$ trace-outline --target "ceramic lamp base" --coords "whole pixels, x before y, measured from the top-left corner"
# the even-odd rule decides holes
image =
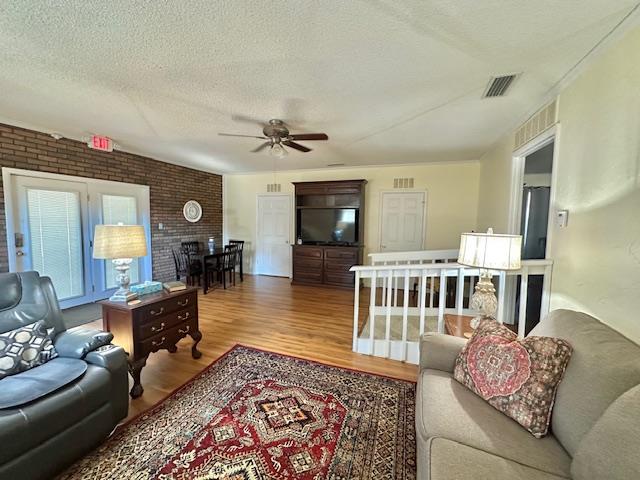
[[[125,302],[125,303],[138,298],[137,294],[128,290],[121,290],[123,291],[117,290],[109,299],[110,301],[115,302]]]
[[[495,288],[491,280],[492,276],[487,270],[481,272],[479,281],[475,287],[475,291],[470,301],[470,308],[479,311],[480,315],[471,320],[470,326],[475,329],[483,318],[487,317],[491,318],[495,318],[498,302],[495,293]]]
[[[129,271],[132,260],[131,258],[122,258],[120,259],[113,259],[112,262],[117,273],[116,280],[119,286],[118,290],[111,296],[109,300],[115,302],[128,302],[138,298],[137,294],[129,290],[130,279],[129,275]]]

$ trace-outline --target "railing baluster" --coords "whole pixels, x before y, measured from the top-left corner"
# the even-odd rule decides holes
[[[405,272],[404,279],[403,304],[402,332],[402,339],[401,350],[402,348],[401,358],[402,362],[407,360],[407,350],[408,346],[407,341],[408,319],[409,297],[409,286],[410,278],[409,276],[410,272],[408,268]]]
[[[505,301],[506,279],[506,271],[500,271],[499,274],[498,304],[497,319],[499,323],[503,323],[505,316]]]
[[[388,288],[387,295],[388,295],[387,300],[386,320],[385,327],[385,352],[384,357],[389,358],[390,356],[390,350],[391,340],[390,336],[391,328],[391,312],[392,304],[391,306],[392,294],[392,290]],[[389,283],[393,281],[392,277],[393,271],[389,269],[388,273]]]
[[[419,321],[419,335],[422,336],[425,331],[425,316],[426,286],[426,275],[422,273],[421,277],[420,286],[420,298]]]
[[[462,315],[464,296],[464,268],[462,267],[458,269],[458,274],[456,288],[456,300],[457,314]]]
[[[375,320],[375,309],[377,289],[376,281],[377,279],[377,271],[375,270],[372,272],[371,283],[370,303],[369,310],[369,322],[370,326],[369,339],[369,354],[372,355],[374,354],[374,348]]]
[[[393,278],[394,286],[394,301],[393,303],[395,307],[397,307],[398,301],[398,278],[396,277]]]
[[[438,317],[438,333],[444,333],[444,315],[446,299],[446,294],[447,284],[446,277],[444,268],[440,273],[440,283],[439,287],[440,289],[439,294]]]
[[[386,306],[386,298],[387,282],[387,278],[385,277],[381,277],[382,279],[382,288],[381,305],[382,307]],[[385,267],[387,264],[386,260],[383,264]]]
[[[356,270],[355,275],[355,281],[354,304],[354,315],[353,338],[353,342],[352,349],[355,353],[357,351],[357,347],[359,330],[359,312],[360,282],[360,272]]]
[[[528,269],[525,265],[521,269],[521,275],[520,292],[519,305],[518,328],[518,336],[521,338],[525,336],[526,318],[527,301],[528,289]]]
[[[474,292],[475,288],[475,276],[471,276],[470,279],[469,289],[469,293],[468,297],[469,299],[468,304],[468,308],[470,308],[470,304],[471,298]]]

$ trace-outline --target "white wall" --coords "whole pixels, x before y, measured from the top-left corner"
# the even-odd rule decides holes
[[[635,28],[594,60],[581,75],[559,94],[559,124],[556,196],[554,209],[569,209],[568,228],[554,227],[550,250],[554,263],[551,304],[552,308],[571,308],[592,314],[636,341],[640,341],[640,69],[638,54],[640,50],[640,28]],[[509,189],[513,135],[508,135],[503,141],[481,159],[479,228],[493,225],[501,228],[507,226]]]
[[[460,232],[476,229],[478,205],[479,166],[477,162],[451,162],[438,164],[419,164],[407,166],[387,166],[325,169],[321,170],[300,170],[272,173],[228,175],[224,177],[224,229],[225,239],[233,238],[244,239],[246,252],[245,259],[247,272],[253,271],[256,236],[256,195],[267,193],[267,183],[281,183],[283,193],[293,195],[294,187],[291,182],[357,179],[366,179],[365,232],[365,253],[378,251],[379,241],[380,192],[393,190],[393,179],[411,177],[415,179],[414,190],[427,191],[427,212],[425,249],[446,249],[458,247]],[[293,221],[292,217],[292,238],[293,242]]]

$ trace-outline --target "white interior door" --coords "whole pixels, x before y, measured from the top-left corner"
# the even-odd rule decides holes
[[[425,192],[384,192],[382,196],[381,227],[380,246],[381,251],[415,251],[423,249],[424,229],[424,214],[426,206]]]
[[[149,188],[146,186],[3,168],[3,175],[6,212],[7,239],[10,271],[38,271],[41,275],[51,277],[62,309],[109,297],[116,287],[115,274],[111,261],[97,260],[92,259],[92,243],[95,224],[136,224],[144,226],[147,237],[148,256],[133,261],[130,272],[132,284],[151,279],[152,273]]]
[[[256,264],[258,274],[267,275],[289,277],[291,269],[290,229],[291,223],[291,198],[287,195],[258,195],[257,241]]]
[[[62,309],[92,301],[91,261],[90,248],[87,241],[89,230],[87,187],[86,183],[17,176],[14,180],[14,208],[13,215],[15,238],[11,255],[15,255],[15,271],[37,270],[41,275],[51,277]]]

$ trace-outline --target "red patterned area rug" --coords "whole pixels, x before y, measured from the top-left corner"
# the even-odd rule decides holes
[[[109,440],[62,475],[61,479],[114,479],[157,480],[183,479],[232,480],[415,479],[415,474],[414,383],[340,368],[242,346],[236,346],[175,393],[119,430]]]

